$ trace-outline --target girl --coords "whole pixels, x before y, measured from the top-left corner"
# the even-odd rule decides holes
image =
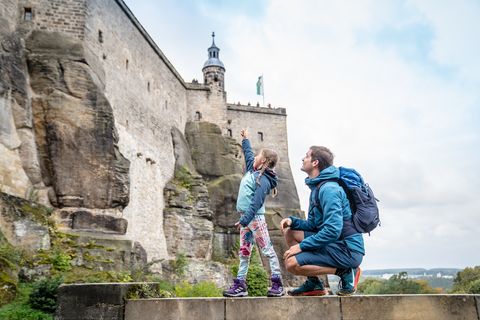
[[[265,198],[272,190],[272,195],[276,196],[277,177],[274,171],[275,166],[278,161],[278,155],[274,150],[268,149],[262,149],[255,157],[252,151],[250,143],[248,139],[246,130],[242,128],[241,132],[242,140],[242,146],[245,157],[246,165],[246,172],[241,181],[238,195],[236,209],[241,215],[240,219],[235,225],[240,231],[240,245],[239,256],[240,262],[237,277],[231,287],[222,294],[227,297],[239,297],[248,295],[246,281],[247,272],[252,248],[255,241],[265,256],[268,257],[271,271],[271,287],[268,291],[267,296],[280,296],[284,295],[284,291],[278,258],[273,248],[269,235],[264,215],[265,211]]]

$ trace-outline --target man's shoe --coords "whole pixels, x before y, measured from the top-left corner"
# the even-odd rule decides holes
[[[321,296],[326,295],[329,293],[328,292],[325,288],[323,282],[317,277],[308,277],[306,281],[299,287],[292,290],[288,291],[288,294],[292,296]]]
[[[242,279],[235,278],[234,281],[233,285],[227,290],[223,291],[223,296],[228,297],[243,297],[248,296],[246,281]]]
[[[277,275],[272,275],[271,279],[271,283],[272,285],[267,294],[268,297],[279,297],[284,295],[285,293],[282,282],[281,276]]]
[[[356,291],[357,285],[359,281],[361,275],[361,271],[360,267],[356,268],[352,268],[341,270],[337,270],[336,274],[340,277],[338,288],[337,295],[342,296],[348,296],[353,295]]]

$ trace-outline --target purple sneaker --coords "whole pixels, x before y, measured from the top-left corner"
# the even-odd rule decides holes
[[[235,278],[234,281],[233,285],[227,290],[223,291],[223,296],[228,297],[243,297],[248,296],[246,280]]]
[[[271,279],[271,283],[272,285],[267,294],[268,297],[279,297],[284,295],[285,293],[282,282],[281,276],[279,275],[272,275]]]

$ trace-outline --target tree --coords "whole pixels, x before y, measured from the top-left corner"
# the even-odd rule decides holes
[[[398,274],[394,275],[387,280],[368,279],[361,283],[358,287],[358,291],[364,294],[432,294],[439,293],[439,291],[433,288],[424,280],[416,280],[408,279],[408,274],[405,272],[401,272]]]
[[[480,294],[480,266],[476,266],[472,268],[468,267],[463,270],[458,272],[454,280],[454,284],[453,286],[452,293],[463,293]]]

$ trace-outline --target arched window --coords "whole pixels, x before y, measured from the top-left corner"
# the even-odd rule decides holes
[[[195,114],[195,121],[200,121],[202,117],[201,113],[198,111],[196,111]]]

